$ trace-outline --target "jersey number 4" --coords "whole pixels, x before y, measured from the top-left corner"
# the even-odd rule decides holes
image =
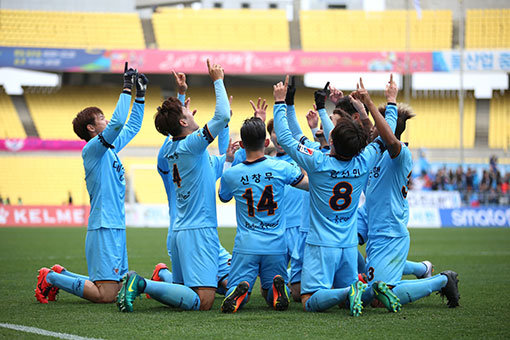
[[[329,204],[332,209],[336,211],[340,211],[345,209],[349,207],[352,201],[351,195],[353,190],[352,185],[347,182],[338,182],[333,188],[333,194],[329,200]]]
[[[173,169],[173,181],[178,187],[179,189],[181,186],[181,182],[182,180],[179,173],[177,165],[174,162]]]
[[[274,201],[273,190],[272,185],[266,185],[260,199],[257,205],[257,212],[261,212],[266,211],[268,215],[274,215],[275,211],[278,207],[278,203]],[[251,188],[247,188],[242,196],[246,201],[248,208],[248,216],[253,217],[255,213],[254,205],[253,192]]]

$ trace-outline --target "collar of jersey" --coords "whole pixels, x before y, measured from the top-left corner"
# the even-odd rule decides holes
[[[276,157],[281,157],[285,155],[287,154],[284,152],[280,152],[282,153],[278,152],[276,155]]]
[[[188,136],[182,136],[180,137],[173,137],[172,140],[173,141],[175,142],[176,141],[182,140],[186,138]]]
[[[248,165],[260,162],[266,159],[266,157],[264,156],[254,161],[243,161],[243,164]]]

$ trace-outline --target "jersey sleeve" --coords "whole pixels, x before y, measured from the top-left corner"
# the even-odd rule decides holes
[[[318,142],[313,141],[309,140],[306,136],[303,135],[299,140],[300,143],[309,148],[316,150],[320,150],[320,143]]]
[[[221,131],[218,136],[218,145],[219,153],[220,155],[224,155],[227,151],[230,139],[229,132],[229,127],[227,124]]]
[[[285,180],[285,184],[292,185],[290,186],[295,186],[300,183],[304,176],[300,169],[297,165],[286,162],[285,163],[285,174],[286,176]]]
[[[386,105],[385,114],[385,119],[388,124],[393,132],[394,133],[395,133],[397,122],[398,115],[397,106],[393,104],[388,104]]]
[[[165,151],[163,146],[158,153],[157,164],[157,170],[161,178],[162,178],[167,196],[169,196],[170,192],[171,192],[170,187],[172,176],[169,165],[168,160],[164,157]],[[169,138],[168,136],[167,139]]]
[[[325,108],[318,110],[319,116],[321,120],[323,127],[324,135],[326,139],[326,141],[330,142],[329,141],[330,132],[334,129],[334,126]]]
[[[223,81],[224,80],[219,79],[214,82],[214,86],[216,95],[216,106],[213,118],[202,128],[186,137],[181,143],[184,149],[187,150],[191,153],[199,153],[206,149],[209,144],[213,142],[220,132],[228,123],[230,119],[230,107]]]
[[[220,185],[219,195],[219,199],[224,203],[229,202],[233,197],[233,193],[228,184],[228,181],[226,177],[228,176],[232,168],[226,170],[221,178]]]
[[[298,122],[295,110],[295,106],[293,105],[287,105],[287,111],[286,111],[288,122],[289,127],[292,135],[296,140],[300,140],[303,136],[304,137],[306,138],[303,133]]]
[[[182,94],[178,93],[178,97],[177,97],[179,101],[180,101],[183,106],[185,105],[185,101],[186,97],[185,94]]]
[[[105,153],[107,149],[114,149],[113,143],[121,132],[127,118],[131,99],[131,95],[127,92],[123,92],[120,96],[114,112],[110,121],[107,125],[104,131],[99,134],[88,142],[83,150],[83,156],[87,158],[100,158]]]
[[[232,166],[234,166],[245,161],[246,159],[246,152],[244,148],[240,148],[234,155],[234,161],[232,162]]]
[[[398,165],[403,166],[407,164],[412,164],[412,156],[411,152],[407,146],[403,143],[401,143],[401,148],[399,154],[394,157],[392,157],[392,161],[395,163],[400,164]]]
[[[290,131],[285,113],[286,108],[285,104],[275,103],[274,108],[274,124],[277,137],[279,143],[285,151],[300,166],[308,172],[313,171],[324,156],[321,152],[308,148],[293,138]]]
[[[210,155],[210,160],[215,173],[215,178],[216,180],[222,176],[224,164],[226,159],[226,155],[217,156],[215,155]]]
[[[136,135],[140,131],[144,115],[144,100],[140,99],[136,99],[133,105],[129,119],[126,125],[122,129],[122,130],[117,138],[114,143],[118,152],[124,148]]]

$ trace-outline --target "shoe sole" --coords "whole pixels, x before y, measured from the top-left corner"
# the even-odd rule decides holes
[[[397,312],[401,310],[400,300],[384,282],[378,282],[373,286],[376,298],[384,304],[388,311],[393,312]]]
[[[227,297],[224,300],[221,307],[221,311],[224,313],[235,313],[244,299],[249,289],[249,285],[246,283],[240,283],[232,293]]]
[[[357,317],[361,315],[362,314],[363,304],[362,306],[361,296],[368,286],[361,281],[357,281],[354,285],[351,286],[351,292],[349,296],[349,301],[350,311],[351,315]]]
[[[133,312],[132,305],[129,309],[129,305],[127,302],[126,296],[127,284],[129,280],[128,275],[127,273],[123,278],[123,282],[122,286],[117,295],[116,304],[120,312]]]
[[[278,311],[283,311],[288,309],[289,303],[289,298],[286,291],[285,286],[285,280],[280,276],[278,276],[273,279],[273,308]]]
[[[48,294],[51,289],[50,285],[44,292],[40,286],[42,282],[40,281],[44,280],[44,278],[41,280],[43,274],[41,268],[39,271],[38,269],[37,284],[35,290],[35,297],[37,301],[43,304],[47,304],[48,303],[48,299],[47,298]]]
[[[446,276],[448,280],[447,285],[446,287],[445,285],[446,290],[453,290],[452,294],[448,294],[444,293],[441,290],[441,295],[446,296],[447,298],[447,304],[449,308],[455,308],[460,305],[459,304],[460,296],[458,290],[458,282],[459,282],[457,273],[452,271],[448,271],[445,273],[446,272],[440,273]],[[449,283],[451,282],[452,287],[448,287]]]

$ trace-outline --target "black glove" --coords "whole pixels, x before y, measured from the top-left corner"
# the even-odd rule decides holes
[[[147,89],[148,79],[144,74],[138,74],[136,80],[136,97],[139,98],[145,97],[146,89]]]
[[[288,84],[286,96],[285,101],[286,105],[294,105],[294,98],[296,90],[295,81],[295,76],[292,76],[290,82],[290,84]]]
[[[128,70],[128,62],[125,62],[125,66],[124,75],[123,74],[124,81],[123,88],[126,89],[132,89],[132,87],[135,81],[137,75],[137,71],[135,69],[129,68]]]
[[[318,90],[314,92],[315,103],[317,110],[324,109],[325,107],[325,101],[329,94],[329,90],[328,89],[330,82],[327,82],[324,88],[325,89]]]

